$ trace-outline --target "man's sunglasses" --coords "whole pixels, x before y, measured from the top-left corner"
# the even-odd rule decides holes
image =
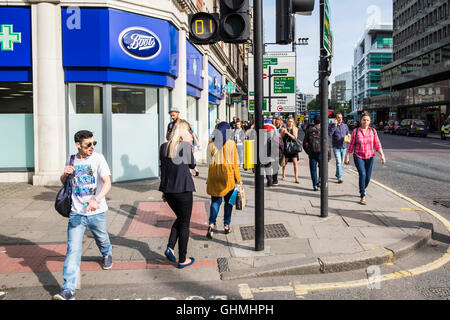
[[[95,147],[97,143],[97,141],[92,142],[94,143],[90,142],[89,142],[85,148],[90,148],[92,145],[92,143]]]

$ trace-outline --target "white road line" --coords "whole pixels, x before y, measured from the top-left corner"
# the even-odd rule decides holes
[[[446,147],[450,148],[450,145],[437,143],[431,143],[434,145]]]

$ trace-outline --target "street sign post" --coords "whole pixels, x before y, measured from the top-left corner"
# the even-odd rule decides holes
[[[269,52],[264,55],[263,62],[263,70],[264,98],[263,111],[272,113],[279,112],[294,113],[296,101],[295,85],[296,81],[295,54],[294,52]],[[254,58],[252,54],[249,54],[249,76],[248,80],[249,86],[249,94],[250,98],[249,103],[249,112],[254,113],[253,103],[254,91],[254,75],[253,62]]]

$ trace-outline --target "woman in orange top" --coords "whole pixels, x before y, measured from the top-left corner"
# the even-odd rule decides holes
[[[209,143],[207,151],[209,165],[207,182],[207,193],[211,196],[211,200],[209,224],[207,235],[211,240],[216,226],[216,221],[223,198],[225,199],[224,212],[224,228],[226,235],[231,232],[230,224],[233,205],[228,203],[237,183],[242,184],[239,168],[236,143],[231,138],[231,131],[230,125],[226,122],[221,122],[216,127],[213,133],[215,138]]]

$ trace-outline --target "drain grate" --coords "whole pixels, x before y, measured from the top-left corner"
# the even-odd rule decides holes
[[[450,300],[450,288],[446,287],[448,288],[443,287],[445,288],[429,288],[429,291],[434,295],[438,297],[443,299]]]
[[[290,236],[289,233],[283,224],[272,224],[268,225],[264,225],[264,238],[266,239],[281,238],[285,238]],[[244,227],[240,227],[241,235],[243,240],[251,240],[255,239],[255,227],[253,226],[248,226]]]
[[[218,258],[217,261],[218,265],[219,273],[227,272],[230,271],[228,263],[228,259],[226,258]]]

